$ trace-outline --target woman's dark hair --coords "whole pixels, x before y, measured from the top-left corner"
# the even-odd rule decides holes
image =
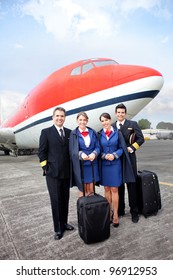
[[[109,113],[102,113],[99,118],[100,122],[101,121],[101,117],[103,117],[107,119],[111,119],[111,117]]]

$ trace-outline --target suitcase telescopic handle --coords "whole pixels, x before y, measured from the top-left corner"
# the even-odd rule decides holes
[[[81,176],[83,188],[83,194],[85,197],[85,193],[84,180],[84,163],[82,159],[81,162]],[[95,195],[95,188],[94,173],[94,165],[93,161],[91,161],[92,173],[92,177],[93,187],[93,191]]]

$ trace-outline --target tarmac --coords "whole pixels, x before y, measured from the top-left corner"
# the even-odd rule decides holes
[[[45,179],[42,174],[37,155],[13,157],[0,153],[0,260],[173,260],[173,156],[173,140],[150,140],[145,142],[141,148],[137,151],[138,167],[139,170],[145,169],[154,171],[158,175],[160,186],[162,202],[162,206],[157,215],[146,218],[141,215],[138,224],[132,223],[127,200],[127,191],[126,194],[126,213],[124,217],[120,218],[120,226],[116,228],[111,227],[111,233],[110,238],[103,242],[88,245],[83,242],[78,233],[76,204],[77,198],[77,190],[75,187],[70,190],[69,223],[76,228],[72,231],[66,231],[61,240],[54,240],[54,236],[52,220],[49,197],[47,190]],[[103,187],[95,187],[98,193],[103,194]]]

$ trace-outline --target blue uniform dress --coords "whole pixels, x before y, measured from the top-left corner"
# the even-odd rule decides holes
[[[97,182],[99,181],[98,160],[97,156],[100,154],[100,150],[98,137],[96,132],[91,128],[87,127],[87,128],[89,135],[90,140],[87,146],[86,147],[84,139],[77,126],[77,128],[72,131],[70,135],[69,144],[69,150],[71,162],[71,171],[70,182],[70,186],[77,186],[80,191],[83,191],[83,186],[82,173],[81,164],[83,164],[84,170],[84,183],[89,183],[93,182],[92,173],[92,169],[91,162],[88,160],[82,160],[82,152],[83,152],[88,155],[93,152],[97,155],[93,162],[94,166],[94,181]]]
[[[103,129],[101,131],[100,136],[101,156],[101,182],[100,180],[101,185],[105,186],[114,187],[118,187],[123,183],[122,176],[122,170],[121,157],[123,153],[123,150],[118,136],[118,132],[117,129],[112,128],[112,132],[109,138],[107,139],[106,135]],[[112,161],[106,160],[105,157],[107,153],[110,153],[114,155],[115,159]]]

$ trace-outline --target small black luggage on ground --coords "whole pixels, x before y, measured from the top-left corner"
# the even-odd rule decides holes
[[[81,237],[86,244],[94,243],[102,241],[110,237],[110,210],[109,205],[106,199],[102,196],[98,194],[93,194],[95,195],[80,197],[77,201],[77,205],[78,225],[78,229],[80,237]]]
[[[142,171],[138,171],[137,181],[138,197],[138,203],[139,213],[143,214],[146,218],[147,217],[151,215],[156,215],[159,209],[161,209],[161,198],[158,177],[154,172],[146,170],[140,170]]]
[[[86,244],[94,243],[103,241],[110,237],[110,207],[108,202],[106,198],[100,195],[95,193],[95,186],[94,188],[94,194],[89,195],[85,196],[85,191],[83,197],[78,198],[77,203],[78,230],[80,236]],[[92,163],[92,168],[93,174],[94,172],[94,168]],[[93,175],[93,183],[94,181],[94,174]]]

